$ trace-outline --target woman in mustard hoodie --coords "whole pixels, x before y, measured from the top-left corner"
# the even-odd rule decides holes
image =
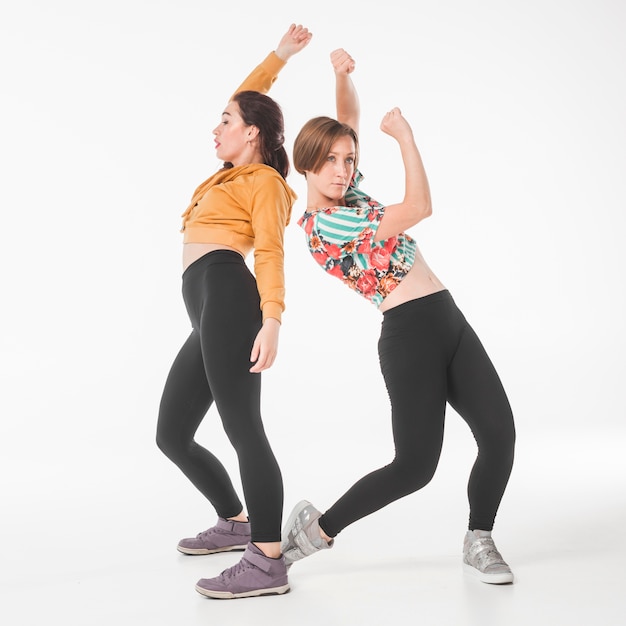
[[[241,561],[215,578],[199,580],[195,589],[208,597],[229,598],[285,593],[289,588],[285,563],[280,550],[280,532],[283,503],[283,488],[281,472],[265,434],[260,409],[261,372],[271,366],[275,358],[284,303],[283,236],[296,195],[286,182],[290,163],[284,147],[284,122],[280,106],[265,94],[289,58],[307,46],[312,36],[304,26],[292,24],[275,49],[242,83],[224,109],[218,126],[214,130],[216,155],[225,165],[197,188],[183,217],[183,262],[182,293],[193,330],[176,357],[167,378],[160,405],[156,443],[211,503],[218,515],[217,524],[193,537],[179,541],[178,551],[193,555],[245,549]],[[214,402],[226,433],[237,454],[248,517],[224,466],[214,455],[195,441],[195,432]],[[248,268],[244,258],[254,249],[254,275]]]

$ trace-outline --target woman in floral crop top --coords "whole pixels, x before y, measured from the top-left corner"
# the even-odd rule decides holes
[[[409,272],[415,259],[416,243],[407,233],[401,233],[384,241],[374,241],[374,234],[385,212],[385,207],[361,191],[358,186],[363,175],[355,171],[345,196],[346,206],[338,206],[307,210],[297,223],[306,231],[309,249],[313,257],[326,272],[341,279],[344,283],[378,307],[387,296],[393,291]]]
[[[197,581],[196,590],[207,597],[234,598],[284,593],[289,590],[286,565],[280,549],[283,502],[283,485],[281,472],[264,430],[260,408],[261,372],[271,366],[275,358],[284,297],[283,236],[295,197],[285,180],[289,170],[289,159],[284,146],[284,119],[279,105],[265,94],[289,58],[304,48],[312,38],[307,28],[292,23],[275,50],[251,72],[224,108],[219,124],[214,130],[216,155],[225,165],[197,188],[183,217],[183,263],[182,292],[192,329],[169,371],[160,403],[156,443],[212,505],[218,517],[217,524],[193,537],[180,540],[177,550],[190,556],[244,549],[243,559],[217,577]],[[227,436],[236,451],[249,520],[228,473],[217,457],[195,441],[196,430],[213,404],[217,410]],[[254,248],[254,274],[249,270],[244,258]]]
[[[331,54],[336,79],[337,119],[318,117],[306,123],[295,140],[293,158],[295,169],[306,177],[308,206],[298,223],[303,227],[309,252],[322,269],[374,304],[384,315],[378,347],[381,367],[391,402],[395,457],[390,463],[362,477],[323,514],[305,499],[295,506],[282,531],[282,549],[288,564],[334,545],[334,538],[350,524],[425,486],[434,475],[441,452],[446,404],[450,404],[469,426],[478,444],[478,454],[468,483],[469,521],[463,544],[463,564],[465,571],[490,584],[513,583],[513,574],[495,546],[490,533],[513,466],[515,430],[511,408],[497,372],[480,341],[447,290],[423,259],[414,239],[404,232],[431,214],[431,201],[428,181],[410,125],[397,107],[384,116],[380,129],[398,142],[405,171],[405,194],[401,202],[384,206],[358,189],[361,176],[357,169],[359,152],[358,136],[359,102],[351,77],[355,61],[341,48]],[[418,519],[410,525],[419,533]]]

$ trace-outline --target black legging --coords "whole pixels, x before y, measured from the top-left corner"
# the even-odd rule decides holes
[[[393,434],[396,454],[392,463],[361,478],[320,518],[320,526],[332,538],[350,524],[423,487],[433,478],[440,456],[443,439],[446,402],[450,404],[468,424],[478,445],[478,455],[469,479],[468,492],[470,507],[469,529],[492,530],[495,517],[511,472],[514,457],[515,429],[511,408],[497,372],[478,338],[446,290],[402,304],[384,313],[379,346],[380,364],[391,401]]]
[[[260,411],[261,375],[250,373],[250,355],[254,340],[262,324],[259,296],[255,279],[240,254],[221,250],[208,253],[189,266],[183,274],[183,297],[193,330],[178,354],[169,373],[161,401],[157,429],[157,445],[183,472],[211,503],[219,516],[226,518],[238,515],[243,507],[226,470],[218,459],[194,440],[197,429],[214,400],[225,431],[237,454],[245,500],[251,524],[252,540],[258,542],[280,542],[283,500],[283,486],[281,472],[265,434]]]

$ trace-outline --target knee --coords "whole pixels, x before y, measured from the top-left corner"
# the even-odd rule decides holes
[[[503,465],[508,465],[512,464],[515,453],[516,433],[512,421],[508,423],[500,423],[497,428],[492,429],[482,437],[477,439],[479,454],[484,458],[488,458]]]
[[[516,434],[514,419],[510,410],[505,413],[494,414],[491,419],[487,421],[485,426],[476,429],[475,435],[478,443],[482,445],[511,451],[515,448]]]
[[[184,451],[186,447],[178,438],[160,428],[157,428],[156,439],[156,444],[163,454],[175,463],[181,459],[184,455]]]
[[[514,454],[516,439],[516,434],[515,427],[512,415],[511,415],[510,419],[501,422],[498,430],[492,438],[492,439],[502,451],[504,453],[512,457]]]
[[[434,477],[439,459],[429,459],[423,458],[418,461],[414,458],[406,461],[396,458],[392,464],[395,475],[394,480],[397,487],[403,495],[408,495],[425,487]]]
[[[169,457],[171,448],[170,441],[159,429],[157,429],[156,438],[156,444],[160,451]]]
[[[223,427],[226,435],[233,448],[239,453],[245,454],[255,449],[261,444],[267,440],[260,416],[252,420],[232,419],[222,416]]]

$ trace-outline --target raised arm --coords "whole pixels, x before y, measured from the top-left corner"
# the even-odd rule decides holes
[[[376,232],[375,241],[381,241],[397,235],[432,214],[430,190],[426,174],[420,154],[414,139],[413,131],[397,106],[385,115],[380,126],[381,130],[395,139],[398,143],[400,149],[405,171],[405,192],[403,201],[397,204],[389,205],[385,208],[385,213]]]
[[[277,78],[278,74],[292,56],[308,45],[313,35],[302,25],[291,24],[288,30],[282,37],[275,51],[271,52],[245,79],[235,91],[232,97],[241,91],[249,90],[267,93]]]
[[[349,125],[358,135],[359,129],[360,107],[357,92],[350,75],[355,70],[355,64],[354,60],[345,50],[340,48],[332,52],[330,56],[335,74],[336,88],[336,112],[338,121]]]

